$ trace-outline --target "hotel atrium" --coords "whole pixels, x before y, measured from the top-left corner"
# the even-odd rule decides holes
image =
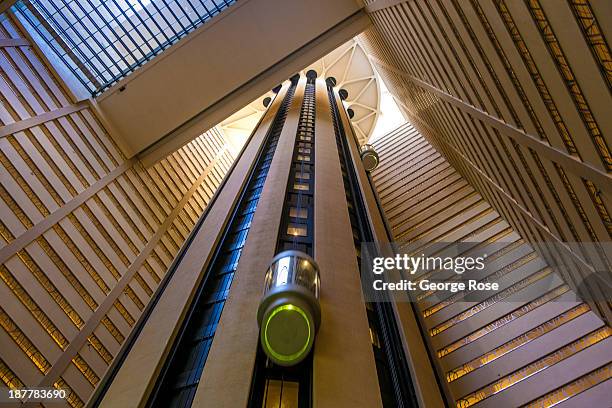
[[[0,407],[411,408],[612,407],[612,2],[605,0],[4,0],[0,1]],[[430,256],[458,261],[481,255],[485,266],[463,272],[439,266],[408,271],[395,266],[381,276],[370,268],[375,260],[403,255],[424,260]],[[435,287],[378,291],[372,279],[441,283]],[[495,289],[446,291],[441,288],[462,282]]]

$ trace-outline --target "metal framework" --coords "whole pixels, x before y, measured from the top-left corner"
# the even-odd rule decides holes
[[[57,55],[57,56],[94,97],[98,95],[175,43],[235,2],[235,0],[20,0],[14,6],[15,13],[26,21]]]
[[[371,135],[381,114],[380,105],[380,87],[378,78],[364,49],[354,38],[304,69],[304,73],[311,69],[316,71],[322,78],[334,78],[335,82],[334,88],[348,90],[348,97],[344,102],[344,106],[352,111],[353,115],[350,119],[353,127],[357,134],[360,144],[366,143]]]

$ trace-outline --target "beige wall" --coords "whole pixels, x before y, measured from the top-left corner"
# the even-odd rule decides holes
[[[159,158],[160,152],[170,152],[186,143],[199,133],[198,129],[211,127],[246,105],[313,61],[323,56],[368,27],[369,22],[356,0],[319,0],[299,1],[267,0],[242,0],[233,4],[213,19],[192,32],[171,48],[118,83],[96,99],[112,130],[111,134],[128,157],[138,154],[148,163]]]
[[[585,303],[576,301],[576,296],[530,245],[469,183],[412,125],[406,123],[373,143],[381,158],[380,165],[373,174],[373,180],[394,239],[401,247],[411,247],[411,253],[423,253],[434,242],[477,242],[484,249],[486,245],[495,244],[487,250],[486,274],[472,274],[467,278],[499,282],[500,290],[493,296],[481,301],[468,301],[460,291],[457,295],[416,292],[415,312],[425,335],[425,340],[448,401],[457,407],[471,406],[480,401],[478,407],[512,407],[539,400],[553,402],[562,396],[570,397],[580,393],[589,406],[610,406],[612,398],[603,394],[598,384],[609,380],[612,357],[612,330]],[[437,271],[432,274],[416,275],[416,279],[457,280],[452,272]],[[607,365],[607,371],[598,369]]]
[[[59,386],[70,389],[70,406],[80,406],[87,401],[132,329],[179,249],[233,161],[221,133],[213,129],[146,170],[137,161],[125,159],[87,103],[74,104],[54,75],[49,71],[18,27],[3,15],[0,24],[0,38],[7,39],[0,48],[0,160],[1,164],[0,283],[0,345],[0,376],[5,384],[29,386]]]
[[[610,58],[610,4],[604,1],[564,2],[545,0],[525,2],[504,0],[486,1],[379,1],[370,1],[366,8],[373,22],[373,27],[360,36],[376,67],[405,114],[420,131],[505,219],[529,242],[603,242],[612,240],[612,176],[612,159],[610,155],[612,120],[608,107],[612,105]],[[612,266],[610,255],[601,250],[591,258],[574,246],[568,253],[569,262],[590,267],[596,258]],[[590,303],[609,322],[612,315],[609,302]],[[567,282],[579,281],[584,277],[571,268],[563,273]],[[600,284],[589,287],[591,294],[601,299]]]
[[[313,372],[313,406],[317,408],[334,407],[382,407],[374,357],[365,306],[363,299],[358,265],[335,137],[329,100],[325,83],[320,78],[316,84],[315,157],[315,182],[314,257],[321,269],[321,326],[314,345]]]

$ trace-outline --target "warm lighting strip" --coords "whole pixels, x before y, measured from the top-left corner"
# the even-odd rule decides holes
[[[38,152],[46,165],[48,165],[71,195],[73,198],[78,195],[78,191],[74,187],[71,182],[67,179],[64,173],[58,166],[48,152],[50,149],[46,146],[44,147],[31,129],[26,129],[19,137],[20,143],[23,143],[24,139],[26,138]],[[48,131],[45,126],[40,126],[39,129],[44,133],[46,133],[47,141],[60,153],[66,164],[83,185],[85,188],[89,187],[89,183],[87,181],[78,170],[72,161],[72,157],[66,154],[62,148]]]
[[[61,377],[53,384],[56,389],[63,389],[67,390],[68,394],[66,400],[72,408],[80,408],[84,407],[84,403],[72,389],[68,385],[64,379]]]
[[[17,254],[24,263],[56,302],[64,311],[70,319],[78,328],[84,323],[68,302],[57,290],[47,277],[34,262],[27,252],[22,250]],[[0,194],[4,200],[15,213],[22,222],[26,228],[31,227],[32,223],[25,215],[3,187],[0,187]],[[109,364],[113,357],[110,354],[97,337],[93,336],[91,342],[98,354]],[[104,323],[111,333],[119,331],[110,320],[106,319]],[[8,241],[14,239],[13,235],[7,229],[2,233]],[[41,237],[45,246],[49,244]]]
[[[15,151],[5,148],[6,154],[12,155],[16,153],[27,168],[36,178],[47,191],[56,203],[60,207],[64,202],[50,185],[48,181],[37,168],[31,159],[16,140],[14,136],[6,137]],[[30,185],[21,175],[12,162],[9,161],[4,152],[0,152],[0,160],[12,177],[24,191],[28,197],[44,217],[50,215],[50,210],[34,192]],[[17,156],[13,159],[18,162]]]
[[[54,324],[40,308],[4,265],[0,265],[0,277],[13,292],[16,296],[31,313],[49,335],[62,350],[65,350],[68,345],[68,341],[60,331],[58,327]],[[85,360],[73,360],[74,364],[85,377],[93,385],[99,381],[93,372],[85,362]],[[43,360],[38,359],[35,363],[44,374],[51,368],[42,363],[50,364],[40,355]],[[3,323],[12,322],[7,314],[3,312]],[[20,334],[18,327],[13,323],[14,327],[13,331],[17,330]],[[79,359],[80,357],[77,353]]]
[[[446,378],[449,383],[458,379],[468,374],[477,369],[482,367],[532,341],[548,333],[566,323],[590,311],[590,308],[585,303],[580,305],[564,313],[559,315],[492,350],[448,372]]]
[[[456,405],[457,408],[467,408],[476,404],[487,398],[499,393],[520,382],[584,350],[589,347],[602,341],[609,337],[612,333],[612,327],[604,326],[571,343],[536,361],[464,397],[457,400]]]
[[[14,236],[9,230],[6,225],[1,219],[0,221],[0,235],[6,244],[7,244],[13,241],[15,237]]]
[[[33,246],[38,245],[45,253],[58,270],[72,287],[81,297],[86,305],[93,311],[98,307],[98,303],[94,299],[87,291],[78,278],[74,275],[66,264],[52,247],[46,238],[41,235]],[[51,283],[49,279],[26,251],[22,251],[19,256],[20,258],[32,273],[40,280],[46,281],[50,284]],[[70,305],[61,305],[63,309],[65,307],[74,312],[68,315],[75,325],[80,329],[84,323],[74,310]],[[51,290],[55,288],[48,288]]]
[[[126,256],[112,237],[93,212],[87,205],[80,206],[80,208],[91,220],[100,234],[101,234],[109,245],[120,259],[123,265],[121,266],[127,268],[130,264],[130,262]],[[130,298],[141,312],[144,308],[144,304],[140,298],[134,294],[134,297],[130,297]],[[108,213],[106,218],[113,218]]]
[[[22,388],[25,385],[16,375],[4,362],[1,358],[0,361],[0,377],[5,385],[10,389]]]
[[[104,253],[91,236],[85,229],[73,212],[67,216],[72,222],[105,265],[114,278],[118,280],[121,278],[121,274],[117,270],[114,265]],[[82,206],[94,226],[104,237],[106,241],[113,240],[97,218],[86,206]],[[125,290],[128,297],[133,301],[136,306],[143,304],[131,288],[128,285]],[[126,320],[131,327],[135,322],[134,318],[125,309],[126,315],[121,314]]]
[[[153,188],[155,184],[150,175],[143,167],[141,163],[137,162],[133,167],[125,172],[123,176],[117,178],[117,180],[114,184],[123,197],[127,198],[131,204],[131,207],[137,209],[136,213],[141,222],[146,228],[149,234],[153,234],[156,228],[163,223],[163,218],[166,214],[159,203],[154,199],[152,200],[148,197],[154,197]],[[165,243],[161,248],[168,258],[172,259],[174,257]],[[132,191],[135,197],[141,199],[136,201],[128,192],[128,190]],[[139,185],[146,186],[151,186],[147,189],[138,188]],[[144,213],[151,219],[146,218]],[[160,264],[164,264],[160,259]],[[154,226],[149,225],[152,222]]]
[[[538,258],[537,253],[532,251],[515,261],[492,273],[479,281],[484,283],[489,282],[501,282],[508,277],[510,273]],[[463,298],[466,294],[466,291],[459,291],[446,299],[427,309],[423,313],[423,317],[427,318],[437,312],[448,306],[449,306]],[[487,257],[487,263],[489,260]]]
[[[506,246],[487,256],[487,262],[490,262],[516,249],[524,244],[524,240],[520,238],[515,241],[511,242]],[[509,227],[489,238],[469,250],[474,250],[489,245],[510,234],[513,232],[513,228]],[[432,290],[428,290],[422,293],[417,296],[417,301],[423,300],[438,291],[434,289]],[[449,278],[444,280],[444,282],[451,282],[461,280],[461,274],[454,274]],[[428,276],[436,271],[431,271],[430,273],[422,275],[422,277]],[[461,256],[465,254],[457,254]]]
[[[471,155],[478,157],[488,154],[490,158],[501,157],[511,157],[510,152],[499,131],[495,128],[491,130],[497,141],[497,145],[485,125],[476,121],[470,115],[463,117],[464,123],[470,122],[482,141],[475,145],[479,151]],[[502,118],[501,112],[489,89],[484,82],[479,69],[464,42],[448,12],[439,0],[437,4],[445,17],[446,21],[455,35],[457,41],[472,69],[477,76],[482,88],[498,117]],[[479,45],[469,23],[465,24],[466,17],[457,2],[453,0],[453,7],[464,23],[464,27],[467,31],[481,57],[483,62],[490,72],[490,64]],[[497,181],[501,185],[507,187],[511,184],[520,197],[521,190],[513,177],[504,177],[502,173],[489,166],[488,173],[491,177],[502,175]],[[466,70],[444,30],[441,30],[442,34],[460,66],[462,73],[458,74],[451,63],[450,67],[457,78],[468,77]],[[519,185],[525,185],[525,181],[515,161],[509,161],[514,171],[510,171],[505,161],[501,160],[497,165],[502,167],[506,174],[515,174],[519,179]],[[525,168],[524,158],[516,142],[512,140],[510,142]],[[476,90],[474,95],[481,109],[486,110],[486,105]],[[440,24],[436,14],[432,12],[431,5],[425,3],[434,18],[436,26]],[[464,94],[469,95],[462,83],[460,83]],[[425,20],[429,27],[429,31],[433,31],[430,24]],[[526,194],[532,199],[531,194],[527,189]],[[504,150],[501,155],[498,145]],[[454,108],[446,106],[452,113]],[[474,104],[472,100],[468,99],[469,103]],[[522,195],[519,200],[525,201]],[[442,49],[440,42],[434,37]],[[416,7],[422,12],[416,2]],[[491,76],[494,80],[498,78]]]
[[[587,390],[612,378],[612,362],[581,377],[576,380],[561,387],[542,397],[523,406],[522,408],[551,408]]]
[[[141,252],[128,236],[124,229],[117,220],[117,215],[112,213],[99,196],[105,192],[104,188],[102,191],[92,197],[93,201],[104,214],[108,220],[127,245],[127,248],[119,246],[115,239],[109,239],[108,241],[111,246],[123,263],[126,268],[132,263],[128,257],[135,257]],[[151,296],[153,292],[138,271],[134,276],[134,278],[142,288],[147,295]],[[91,218],[98,218],[93,215],[91,208],[96,206],[93,203],[89,205],[84,205],[81,207]],[[140,303],[136,303],[140,310],[144,309],[144,305],[139,298]],[[108,240],[109,237],[103,233]],[[189,231],[190,227],[186,230]]]
[[[456,1],[453,1],[454,6],[470,36],[501,95],[510,110],[517,125],[520,127],[520,121],[509,103],[503,87],[500,82],[488,59],[471,27],[470,23]],[[556,219],[550,207],[546,202],[543,193],[533,175],[518,145],[514,140],[509,140],[521,162],[523,168],[531,180],[534,187],[556,227]],[[443,6],[438,2],[439,6],[445,15],[448,23],[453,30],[461,47],[475,72],[478,73],[478,70],[452,22]],[[493,106],[498,117],[503,118],[494,98],[492,98],[487,86],[483,81],[481,76],[479,76],[481,85]],[[498,131],[494,128],[493,130],[504,151],[504,157],[509,157],[509,152]],[[515,173],[519,179],[521,185],[525,185],[525,181],[513,161],[510,161]],[[452,46],[450,47],[460,65],[465,76],[465,70]],[[544,166],[538,166],[545,180],[549,178],[543,167]],[[528,188],[525,192],[531,201],[535,202],[531,192]],[[537,164],[540,160],[535,153],[530,149],[530,152]],[[475,93],[481,107],[484,106],[481,98]],[[516,190],[520,192],[513,178],[510,179]],[[541,219],[542,214],[536,205],[535,209]],[[442,35],[449,41],[443,30]],[[499,157],[499,151],[494,147],[496,153]],[[555,196],[556,192],[554,188],[551,191]],[[436,19],[436,24],[439,24]],[[550,183],[547,184],[551,187]]]
[[[14,181],[23,189],[25,194],[44,217],[48,216],[49,212],[46,208],[34,193],[32,189],[8,159],[2,150],[0,150],[0,163],[6,170]],[[0,185],[0,196],[24,226],[27,229],[32,228],[34,224],[17,203],[13,199],[4,186]]]
[[[545,170],[543,165],[535,153],[532,152],[534,159],[547,183],[551,189],[551,192],[559,205],[559,209],[562,210],[563,218],[569,219],[565,209],[563,206],[558,194],[554,188],[550,179]],[[548,213],[549,213],[551,222],[555,225],[556,230],[558,230],[561,237],[563,239],[563,234],[558,226],[557,217],[552,212],[551,208],[545,201],[537,182],[534,182],[534,186],[537,190]],[[585,224],[585,227],[591,236],[593,240],[597,240],[594,231],[583,210],[578,202],[577,211],[582,218]],[[605,210],[602,210],[602,206],[597,206],[603,221],[609,220],[609,216]],[[568,222],[568,226],[572,232],[574,239],[578,241],[578,235],[574,226]],[[599,252],[601,257],[604,262],[607,262],[605,255],[601,249]],[[568,194],[572,197],[573,190],[570,185]],[[589,182],[585,181],[587,188]],[[469,27],[468,22],[465,27]],[[528,167],[525,171],[529,172]],[[490,75],[494,75],[493,71]],[[611,225],[609,229],[612,229]]]
[[[570,288],[566,285],[561,285],[542,296],[502,317],[439,350],[438,350],[437,354],[439,358],[443,357],[460,348],[471,343],[488,334],[510,323],[552,300],[553,300],[568,292]]]
[[[516,45],[548,111],[569,153],[581,158],[573,140],[562,118],[557,109],[556,105],[540,75],[537,67],[533,62],[532,58],[521,37],[519,32],[510,30],[516,26],[509,15],[505,17],[507,27]],[[525,92],[486,17],[481,7],[475,0],[470,1],[488,35],[531,119],[540,138],[546,142],[550,142]],[[571,200],[593,241],[598,241],[588,218],[580,201],[563,168],[553,161],[554,166]],[[583,179],[585,185],[591,194],[591,198],[600,216],[610,235],[612,236],[612,222],[598,190],[591,181]],[[546,181],[562,212],[566,211],[537,154],[532,153],[534,159]],[[567,217],[568,225],[576,237],[575,229]],[[504,10],[505,4],[501,3],[498,5],[499,11]]]
[[[99,288],[106,295],[110,292],[110,288],[84,255],[80,248],[78,247],[66,232],[64,228],[58,224],[57,224],[52,227],[53,230],[66,245],[72,253]]]
[[[478,214],[447,231],[443,235],[427,241],[430,244],[425,244],[417,248],[411,249],[412,253],[425,252],[428,246],[434,243],[443,242],[447,240],[447,236],[452,234],[462,229],[466,226],[479,220],[494,212],[491,207],[489,207]],[[501,217],[497,216],[496,218],[486,223],[477,229],[471,230],[462,237],[456,239],[452,239],[452,242],[469,241],[471,238],[503,221]],[[412,243],[419,240],[424,235],[430,231],[426,231],[413,239],[401,242],[400,249],[405,249]]]
[[[1,266],[0,277],[13,292],[15,302],[21,302],[58,346],[65,350],[72,337],[43,307],[45,300],[36,298],[17,278],[21,279],[13,265],[31,274],[35,286],[41,288],[68,318],[68,323],[81,330],[88,317],[87,309],[97,310],[102,295],[109,294],[116,281],[107,278],[105,267],[117,281],[123,274],[124,264],[138,254],[140,246],[165,218],[174,193],[182,188],[176,177],[192,176],[213,157],[208,151],[210,145],[220,144],[215,140],[201,140],[178,152],[147,170],[137,163],[97,192],[91,200],[68,214],[61,208],[125,160],[90,110],[84,110],[39,127],[4,136],[5,147],[0,154],[0,164],[7,170],[7,184],[0,185],[0,196],[18,223],[0,222],[0,246],[4,240],[9,243],[33,228],[40,230],[39,222],[56,213],[66,217],[61,222],[46,228],[44,235],[31,239],[32,245],[12,253],[11,263]],[[178,233],[165,235],[124,292],[138,308],[143,308],[191,226],[192,219],[204,209],[231,162],[228,154],[219,168],[214,170],[196,199],[189,202],[177,222]],[[8,85],[16,94],[16,104],[8,107],[13,120],[18,122],[23,119],[20,109],[27,115],[63,103],[65,96],[60,89],[49,89],[47,79],[42,71],[36,71],[42,75],[24,79],[34,93],[24,100],[10,77]],[[81,354],[75,349],[70,361],[94,386],[100,379],[92,368],[104,370],[98,365],[87,366],[91,355],[93,365],[97,353],[106,364],[110,364],[114,356],[96,334],[91,333],[82,343]],[[117,313],[101,316],[98,330],[108,331],[120,346],[126,339],[115,324]],[[9,66],[15,69],[15,79],[24,74],[34,61],[30,55],[7,55]],[[117,300],[112,304],[130,327],[136,323],[130,300]],[[43,266],[47,261],[81,297],[83,301],[62,290],[61,286]],[[79,278],[79,271],[88,274],[96,285],[89,286]],[[74,266],[62,254],[62,249],[69,249],[76,259]],[[85,405],[73,392],[69,399],[72,406]],[[86,309],[79,309],[74,302],[86,304]],[[50,367],[55,376],[50,383],[61,377]],[[6,27],[0,30],[10,37]],[[183,164],[190,167],[181,173]],[[120,240],[110,239],[118,235]],[[142,291],[134,285],[142,285]]]
[[[94,348],[94,349],[99,354],[108,366],[114,357],[108,350],[100,340],[97,336],[92,334],[92,335],[88,337],[88,345]],[[105,317],[105,320],[108,320],[108,322],[103,322],[106,328],[108,323],[111,323],[109,318]]]
[[[69,303],[60,293],[43,272],[26,250],[18,251],[18,256],[30,271],[37,279],[49,294],[66,314],[79,330],[84,324],[83,320]],[[35,241],[41,246],[45,252],[89,307],[93,312],[98,306],[97,302],[87,292],[81,283],[59,256],[50,246],[47,240],[42,235]],[[108,363],[112,360],[112,356],[95,335],[92,340],[92,344],[97,344],[96,350],[103,359]]]
[[[518,282],[506,289],[501,291],[467,310],[453,317],[431,329],[429,332],[432,337],[437,335],[455,325],[494,305],[500,301],[516,293],[530,285],[552,274],[552,270],[550,267],[546,267]]]
[[[3,328],[15,342],[19,347],[30,359],[43,375],[50,369],[51,365],[42,354],[16,325],[4,311],[1,307],[0,310],[0,324]],[[6,365],[0,359],[0,375],[4,383],[13,388],[23,387],[24,385]],[[68,393],[67,399],[71,406],[77,408],[84,406],[84,404],[63,379],[61,379],[53,385],[58,389],[65,389]]]
[[[583,180],[589,194],[595,206],[611,239],[612,237],[612,218],[603,201],[602,197],[602,193],[600,189],[596,187],[594,183],[588,180]],[[586,218],[583,208],[580,214],[581,218]],[[576,197],[575,192],[571,199],[577,199],[577,195]],[[593,236],[595,233],[591,233],[592,227],[589,231]]]
[[[121,205],[113,193],[109,190],[109,186],[108,186],[98,193],[100,195],[104,195],[112,201],[115,207],[121,215],[115,214],[109,210],[108,204],[104,204],[98,195],[95,195],[93,198],[97,203],[111,223],[123,238],[128,245],[128,246],[136,256],[140,253],[140,249],[136,247],[133,240],[129,236],[126,231],[126,227],[122,226],[117,220],[126,221],[133,231],[141,241],[136,243],[141,247],[145,245],[147,241],[142,234],[132,219]],[[134,276],[134,277],[138,283],[149,297],[153,295],[153,290],[138,271]],[[150,266],[146,260],[142,265],[146,268]],[[151,273],[152,269],[148,271]]]
[[[84,322],[77,312],[72,307],[67,300],[53,284],[49,278],[45,275],[26,250],[22,250],[17,253],[19,257],[28,269],[50,296],[65,313],[75,326],[79,329],[84,325]],[[92,344],[97,344],[96,350],[103,359],[109,363],[112,357],[108,351],[95,336],[92,340]],[[91,309],[95,311],[95,307]],[[40,239],[45,239],[41,237]]]
[[[578,22],[586,42],[590,45],[592,53],[599,65],[604,79],[607,83],[609,89],[612,90],[612,54],[608,45],[605,37],[596,18],[588,0],[571,0],[568,2],[575,17]]]
[[[0,277],[22,303],[45,330],[49,335],[62,350],[66,348],[68,344],[67,340],[59,330],[39,307],[21,285],[14,277],[5,265],[0,265]]]
[[[30,188],[13,166],[6,158],[2,152],[0,152],[0,160],[16,182],[23,188],[29,198],[41,212],[45,217],[49,214],[47,210],[38,199]],[[33,227],[33,223],[21,209],[8,193],[4,187],[0,185],[0,196],[26,228],[28,229]],[[73,214],[70,214],[69,217],[97,254],[100,255],[101,251],[99,247],[84,229]],[[128,316],[127,322],[133,325],[135,321],[129,314],[123,305],[117,305],[119,311],[124,317]],[[118,333],[117,329],[109,325],[109,331]],[[123,335],[119,338],[115,337],[120,344],[123,340]],[[104,262],[108,266],[111,262]],[[121,276],[117,273],[117,279]],[[100,258],[104,261],[106,258]],[[109,320],[106,324],[111,322]],[[9,238],[13,235],[11,234]]]
[[[99,383],[100,379],[95,372],[91,369],[87,363],[80,354],[76,354],[76,356],[72,360],[72,362],[89,382],[94,388],[98,383]]]
[[[0,306],[0,324],[7,334],[8,334],[21,350],[31,361],[44,376],[51,368],[51,364],[19,328],[6,312]]]
[[[475,0],[471,0],[471,3],[476,12],[499,56],[523,104],[529,115],[532,122],[535,127],[539,137],[548,143],[550,142],[525,92],[501,46],[482,9]],[[549,110],[551,117],[557,126],[559,132],[569,153],[574,155],[580,158],[580,155],[563,121],[556,111],[556,106],[549,93],[544,83],[539,83],[533,75],[533,71],[537,72],[537,67],[533,66],[527,66],[540,92],[541,96]],[[577,234],[574,227],[569,220],[566,210],[544,166],[537,153],[530,149],[530,152],[543,177],[549,189],[568,223],[568,225],[576,239]],[[565,188],[587,229],[591,227],[580,202],[577,198],[573,188],[568,179],[562,167],[553,162],[554,167],[563,183]],[[505,102],[517,120],[516,113],[509,102],[506,95]],[[521,51],[529,53],[527,49]],[[545,93],[541,94],[544,88]]]
[[[73,213],[67,215],[67,219],[71,221],[74,226],[105,266],[115,279],[119,280],[122,276],[104,253],[100,247],[86,230],[81,223]],[[135,324],[135,320],[121,302],[117,300],[114,305],[130,327]],[[126,294],[131,300],[137,299],[135,294],[131,288],[128,285],[125,289]]]
[[[517,127],[522,128],[522,124],[511,104],[504,88],[486,53],[480,44],[479,39],[472,28],[471,22],[467,17],[456,0],[451,0],[456,11],[463,23],[465,28],[489,74],[512,116],[512,118]],[[514,174],[519,180],[519,185],[523,187],[527,185],[520,170],[523,169],[531,181],[533,186],[545,207],[557,229],[556,220],[535,177],[528,164],[518,142],[510,137],[509,142],[520,161],[521,165],[517,166],[514,160],[510,160],[510,164],[513,168]],[[492,105],[496,115],[500,119],[506,121],[496,101],[484,80],[482,76],[478,74],[479,81],[489,100]],[[499,131],[493,127],[493,132],[502,148],[504,154],[500,155],[498,149],[492,144],[497,157],[511,157],[509,150]],[[532,194],[529,188],[520,189],[513,176],[509,178],[518,196],[517,199],[524,202],[528,201],[521,195],[521,190],[526,194],[531,202],[535,202]],[[462,40],[459,43],[469,60],[472,67],[477,74],[478,69],[465,46]],[[539,159],[532,149],[528,149],[537,164]],[[501,160],[502,165],[505,169],[507,174],[512,174],[508,170],[504,160]],[[547,174],[541,166],[540,167],[543,178],[548,178]],[[477,92],[475,94],[479,101],[482,107],[486,106],[483,103]],[[538,206],[535,206],[538,215],[542,218]],[[556,193],[553,187],[551,192]],[[449,24],[453,24],[449,19]]]
[[[415,237],[405,242],[412,242],[417,241],[421,238],[426,234],[430,232],[430,230],[435,228],[444,223],[448,221],[445,219],[433,225],[428,225],[429,229],[426,230],[419,234]],[[395,235],[395,240],[400,240],[411,232],[419,226],[421,226],[417,223],[416,225],[403,231],[399,234]],[[481,198],[474,202],[463,208],[465,212],[480,205],[485,201]],[[443,240],[438,239],[439,242]],[[449,217],[453,219],[453,216]],[[486,210],[482,212],[486,212]],[[483,216],[487,214],[483,214]]]
[[[59,224],[55,224],[53,229],[63,241],[81,265],[88,273],[93,280],[106,296],[110,291],[110,289],[103,279],[87,259],[77,245],[73,241]],[[104,325],[120,345],[123,342],[124,338],[120,331],[110,319],[106,318],[102,321]],[[106,360],[108,356],[104,355],[102,356],[108,364],[111,362]]]
[[[575,104],[576,110],[581,117],[585,125],[586,129],[589,133],[605,167],[609,173],[612,171],[612,157],[606,141],[591,111],[588,103],[565,56],[548,20],[538,0],[528,0],[527,3],[532,16],[548,49],[556,64],[559,72],[565,81],[568,90]]]
[[[117,218],[126,222],[130,226],[129,230],[135,234],[137,239],[136,244],[141,247],[147,243],[147,239],[136,224],[133,218],[119,201],[118,197],[126,201],[130,198],[126,193],[118,194],[113,193],[114,190],[119,188],[119,183],[113,181],[98,193],[101,196],[109,199],[112,203],[115,209],[119,211],[120,217],[116,214],[112,214],[113,218]],[[143,217],[140,211],[132,211],[144,226],[146,226],[149,232],[151,228],[147,221],[142,219]],[[127,242],[132,250],[137,254],[140,252],[134,243],[134,240],[130,238]],[[127,204],[129,208],[134,209],[139,207]],[[152,235],[155,232],[151,232]]]

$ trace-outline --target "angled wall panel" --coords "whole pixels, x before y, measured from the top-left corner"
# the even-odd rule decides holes
[[[1,167],[0,312],[2,355],[0,362],[0,377],[5,385],[34,387],[43,386],[69,389],[69,406],[82,407],[101,380],[159,284],[176,254],[209,201],[234,159],[221,134],[214,128],[146,170],[138,161],[124,158],[87,103],[74,104],[10,18],[3,14],[0,18],[0,37],[3,41],[0,50],[0,159]]]
[[[563,255],[568,265],[562,276],[575,288],[582,287],[592,307],[609,322],[612,315],[609,301],[610,277],[592,272],[601,269],[611,270],[610,245],[612,238],[612,157],[610,153],[612,125],[609,107],[612,103],[611,56],[606,2],[584,0],[564,2],[538,0],[528,1],[480,0],[388,1],[370,1],[366,7],[374,26],[359,37],[406,115],[423,134],[499,213],[531,243],[568,243]],[[580,243],[596,242],[590,254]]]
[[[429,245],[438,242],[477,242],[479,246],[495,248],[487,255],[488,275],[477,278],[500,284],[500,290],[490,297],[470,302],[465,292],[444,295],[431,291],[415,291],[416,311],[425,335],[425,340],[450,405],[458,408],[475,406],[482,407],[550,406],[567,399],[567,406],[611,406],[612,396],[602,394],[600,386],[609,388],[612,376],[612,329],[596,315],[585,302],[577,301],[573,292],[534,249],[487,201],[412,125],[406,124],[373,142],[381,158],[380,166],[373,174],[373,179],[395,241],[402,247],[412,247],[416,253],[426,252]],[[437,279],[447,282],[457,281],[459,275],[438,271],[419,275],[416,279]],[[579,399],[584,405],[574,404]]]

